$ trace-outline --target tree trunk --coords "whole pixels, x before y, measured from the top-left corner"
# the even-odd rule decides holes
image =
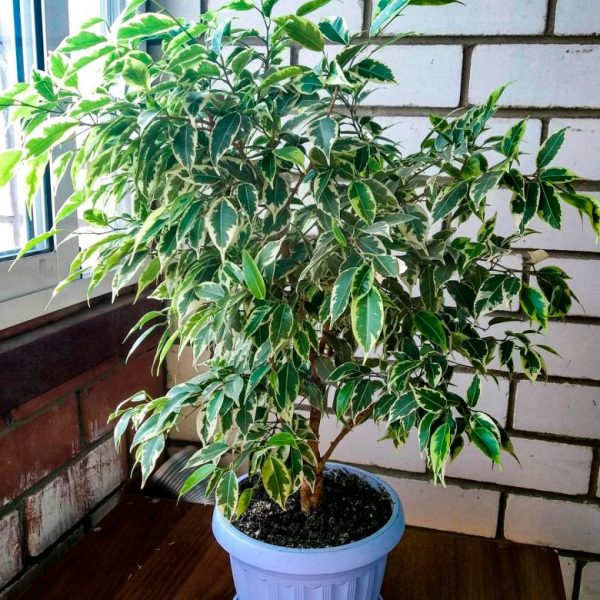
[[[301,488],[301,507],[303,512],[307,513],[317,508],[321,503],[323,499],[323,466],[319,465],[316,469],[315,476],[315,482],[313,490],[306,481],[303,481]]]

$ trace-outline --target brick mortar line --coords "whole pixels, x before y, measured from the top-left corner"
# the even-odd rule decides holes
[[[506,430],[512,430],[514,421],[514,414],[516,402],[517,386],[518,385],[516,380],[509,380],[508,398],[507,407],[507,413]]]
[[[471,72],[472,57],[474,46],[470,45],[465,45],[463,48],[463,52],[461,70],[461,77],[460,94],[459,105],[464,107],[468,106],[469,91]]]
[[[508,495],[506,492],[501,492],[499,501],[498,512],[498,516],[496,534],[495,538],[501,540],[505,539],[504,536],[504,529],[506,510]]]
[[[362,22],[363,31],[368,32],[372,18],[373,11],[373,7],[372,0],[363,0],[363,24]]]
[[[589,487],[589,495],[597,497],[599,491],[599,481],[598,481],[600,474],[600,446],[598,446],[593,449],[593,456],[591,466],[590,480]]]
[[[547,7],[546,20],[545,31],[545,35],[552,36],[554,35],[555,31],[556,18],[557,0],[548,0]]]
[[[90,443],[83,448],[74,456],[54,470],[44,476],[34,484],[8,502],[4,506],[0,507],[0,519],[18,506],[28,497],[33,495],[42,489],[49,483],[55,479],[71,467],[91,454],[94,450],[113,437],[112,429],[93,442]]]
[[[498,108],[495,118],[566,119],[600,119],[600,108],[578,107],[565,107],[505,106]],[[446,116],[459,116],[467,110],[467,106],[444,106],[406,105],[389,106],[385,105],[363,105],[358,111],[359,115],[389,117],[427,117],[431,114]]]
[[[581,591],[582,574],[584,565],[581,560],[576,560],[574,579],[572,594],[572,600],[579,600]]]
[[[573,494],[551,491],[547,491],[482,481],[446,476],[445,483],[466,490],[482,490],[501,493],[505,492],[514,496],[539,498],[545,500],[552,500],[600,507],[600,498],[590,497],[586,494]],[[430,474],[410,471],[344,461],[339,462],[367,470],[376,474],[401,480],[411,479],[426,482],[431,482]]]
[[[465,34],[461,33],[451,34],[420,34],[407,32],[406,36],[393,41],[389,46],[402,46],[413,45],[417,46],[436,45],[448,46],[453,45],[500,45],[504,46],[519,45],[600,45],[600,34],[550,35],[544,34],[493,34],[489,35],[481,34]],[[376,37],[372,41],[389,41],[394,35]],[[369,37],[360,36],[356,40],[362,42],[368,41]]]
[[[560,384],[579,385],[596,388],[600,386],[600,380],[578,377],[571,377],[556,375],[549,375],[546,378],[538,380],[538,383],[553,383]],[[516,372],[511,375],[508,371],[504,371],[500,369],[492,369],[487,370],[487,375],[499,377],[510,380],[529,382],[530,380],[525,374]],[[460,372],[473,374],[474,370],[467,365],[455,366],[455,371]]]

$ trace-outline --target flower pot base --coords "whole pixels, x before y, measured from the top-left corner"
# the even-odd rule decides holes
[[[400,501],[394,490],[386,482],[367,472],[353,467],[329,463],[327,469],[345,469],[366,479],[373,487],[382,488],[388,493],[393,504],[392,515],[386,525],[366,538],[340,546],[312,549],[294,548],[271,545],[248,536],[237,529],[216,509],[213,514],[213,533],[218,542],[230,555],[231,566],[237,594],[233,600],[291,600],[299,598],[309,598],[313,600],[383,600],[380,594],[385,570],[387,555],[398,543],[404,530],[404,519]]]
[[[238,596],[237,595],[232,599],[234,600],[238,600]],[[383,600],[383,596],[380,595],[379,598],[379,600]]]

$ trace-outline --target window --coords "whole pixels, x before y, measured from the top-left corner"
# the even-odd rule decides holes
[[[23,183],[18,177],[7,186],[0,188],[0,329],[41,315],[52,296],[52,290],[67,274],[72,259],[85,239],[72,238],[66,241],[68,233],[78,228],[77,215],[60,224],[63,231],[56,240],[50,240],[33,249],[8,272],[15,255],[28,241],[51,227],[51,216],[71,193],[70,184],[64,183],[51,195],[49,175],[46,181],[34,204],[31,217],[25,209]],[[34,66],[43,70],[44,56],[70,34],[76,32],[86,20],[99,16],[112,23],[124,5],[124,0],[13,0],[3,0],[0,21],[0,90],[26,78]],[[51,303],[50,311],[85,299],[86,280],[75,283]],[[6,113],[0,113],[0,150],[13,147],[18,143],[20,132],[15,125],[6,121]],[[108,291],[108,284],[96,289],[96,295]]]

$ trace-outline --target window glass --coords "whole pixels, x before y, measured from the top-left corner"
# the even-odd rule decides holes
[[[15,1],[3,2],[0,23],[0,90],[10,87],[16,83],[24,80],[34,66],[38,66],[44,48],[38,34],[40,30],[35,17],[40,14],[35,2],[28,0]],[[0,189],[0,258],[11,258],[30,239],[45,231],[49,225],[49,198],[46,192],[40,192],[33,205],[32,215],[28,215],[23,202],[25,183],[22,175]],[[17,125],[9,121],[7,112],[3,110],[0,114],[0,151],[17,146],[21,135]],[[47,241],[32,250],[36,252],[50,249],[51,242]]]

